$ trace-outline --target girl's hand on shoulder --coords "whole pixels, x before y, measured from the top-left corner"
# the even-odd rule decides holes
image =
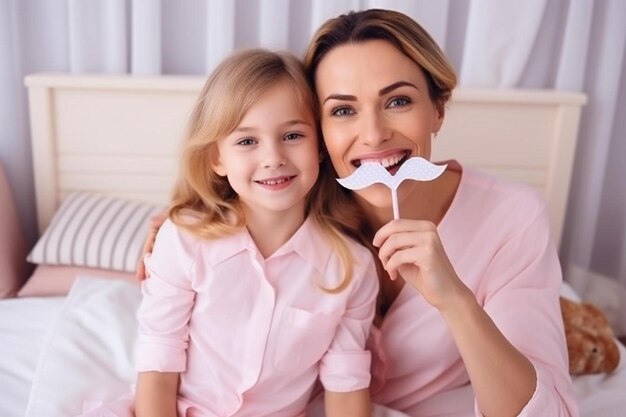
[[[397,279],[398,275],[408,283],[415,287],[430,304],[441,310],[458,295],[466,293],[468,289],[456,273],[445,251],[436,227],[433,223],[428,221],[399,219],[389,222],[378,231],[374,237],[373,244],[379,248],[379,257],[383,266],[392,279]]]

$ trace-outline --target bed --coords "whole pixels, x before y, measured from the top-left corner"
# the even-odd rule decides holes
[[[176,174],[180,140],[190,108],[204,80],[197,77],[144,77],[37,74],[26,77],[29,99],[38,223],[41,237],[29,258],[39,266],[20,297],[0,301],[0,416],[52,417],[76,415],[86,401],[111,398],[124,394],[133,379],[134,316],[139,297],[138,287],[130,278],[150,216],[165,206]],[[547,91],[489,91],[461,89],[455,92],[435,147],[434,160],[454,158],[482,170],[538,188],[548,202],[554,239],[560,241],[580,114],[585,98],[582,94]],[[623,360],[618,370],[611,374],[574,377],[583,417],[623,416],[626,405],[626,366]],[[42,291],[37,285],[55,280],[64,283],[53,291]],[[90,230],[81,236],[77,230]],[[626,350],[620,345],[623,358]]]

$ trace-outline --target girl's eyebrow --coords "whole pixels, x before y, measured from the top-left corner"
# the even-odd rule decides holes
[[[300,124],[311,125],[311,123],[306,121],[307,120],[299,119],[295,119],[284,122],[280,125],[284,127]],[[259,130],[255,127],[239,126],[241,127],[237,127],[234,131],[241,132],[247,132]]]
[[[385,95],[394,90],[401,87],[406,86],[412,87],[419,91],[420,89],[414,84],[407,81],[399,81],[387,86],[380,89],[378,95],[381,96]],[[356,96],[352,95],[336,94],[331,94],[324,100],[322,104],[331,99],[345,101],[355,101],[357,100]]]

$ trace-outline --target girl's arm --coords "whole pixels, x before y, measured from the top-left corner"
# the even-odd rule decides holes
[[[135,412],[136,417],[177,417],[177,394],[179,373],[173,372],[159,372],[151,371],[138,373],[138,379],[135,397]]]
[[[326,390],[325,393],[325,408],[327,417],[367,417],[371,416],[371,407],[369,391],[368,388],[356,391],[348,392],[334,392]]]

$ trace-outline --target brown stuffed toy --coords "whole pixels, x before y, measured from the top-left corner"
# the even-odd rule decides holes
[[[591,304],[573,302],[561,296],[560,301],[565,328],[569,360],[569,370],[571,375],[610,372],[616,369],[620,360],[620,353],[612,331],[606,318],[600,310]]]

